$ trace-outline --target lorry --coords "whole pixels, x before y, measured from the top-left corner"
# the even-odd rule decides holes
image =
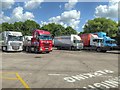
[[[97,33],[93,33],[99,36],[97,37],[103,38],[103,43],[104,47],[108,48],[106,49],[109,50],[115,50],[113,49],[117,48],[116,40],[114,39],[112,39],[108,36],[107,35],[105,32],[95,32]]]
[[[62,36],[54,37],[54,47],[56,47],[58,49],[63,49],[76,50],[81,50],[83,47],[83,43],[81,39],[78,35],[72,35],[74,34],[67,36]]]
[[[1,41],[1,45],[0,43],[2,51],[22,51],[23,49],[23,36],[21,32],[11,31],[5,31],[0,33]]]
[[[83,42],[84,47],[83,48],[83,49],[90,50],[96,50],[98,52],[106,52],[107,50],[107,48],[105,48],[103,42],[103,38],[101,38],[96,35],[90,33],[88,34],[81,34],[80,36]]]
[[[52,47],[53,45],[51,36],[50,32],[42,30],[37,29],[33,31],[32,36],[31,38],[30,35],[28,39],[26,36],[26,40],[24,43],[24,47],[25,45],[24,49],[25,47],[25,51],[30,52],[34,52],[35,53],[42,52],[40,53],[44,52],[48,53],[52,51]],[[26,42],[27,41],[28,42],[26,43],[25,43]]]

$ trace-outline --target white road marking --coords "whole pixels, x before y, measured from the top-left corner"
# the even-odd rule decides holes
[[[85,88],[87,90],[93,90],[91,89],[97,90],[97,88],[101,89],[100,88],[104,90],[105,88],[109,89],[110,88],[118,88],[118,87],[120,83],[119,82],[120,76],[107,80],[104,81],[99,83],[95,83],[91,85],[86,86],[88,87],[82,87]]]
[[[101,70],[95,72],[85,73],[73,76],[67,77],[64,78],[65,81],[70,82],[74,82],[78,80],[78,81],[90,78],[99,77],[104,76],[102,75],[111,74],[115,72],[110,70],[104,69],[106,70],[101,71]]]
[[[61,75],[65,76],[69,76],[66,74],[49,74],[47,75],[54,76],[61,76],[59,75],[63,76]]]

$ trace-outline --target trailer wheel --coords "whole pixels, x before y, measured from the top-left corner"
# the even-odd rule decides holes
[[[96,50],[97,52],[101,52],[101,48],[97,48]]]

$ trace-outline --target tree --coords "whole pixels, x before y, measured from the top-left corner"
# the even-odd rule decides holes
[[[118,31],[116,39],[119,46],[120,44],[120,20],[118,23]]]
[[[65,35],[77,34],[76,29],[75,31],[72,27],[68,26],[65,30]]]
[[[40,28],[43,30],[45,30],[51,32],[52,35],[55,36],[68,35],[73,34],[77,34],[76,29],[75,31],[72,27],[68,26],[69,27],[65,28],[61,25],[59,24],[51,23],[47,25],[45,25],[42,27]]]
[[[15,30],[17,31],[21,31],[23,28],[23,22],[15,22],[14,25]]]
[[[31,35],[33,30],[41,28],[40,27],[40,25],[34,21],[32,20],[28,20],[24,22],[23,25],[23,29],[22,27],[23,31],[23,35]]]
[[[91,33],[98,32],[103,31],[101,32],[106,32],[108,36],[112,37],[116,37],[117,35],[118,27],[116,26],[118,26],[116,22],[110,19],[102,18],[96,18],[92,20],[88,20],[88,21],[85,25],[83,29],[84,29],[84,33]]]

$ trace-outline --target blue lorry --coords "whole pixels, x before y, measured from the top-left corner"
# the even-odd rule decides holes
[[[107,35],[105,32],[96,32],[95,34],[99,35],[98,36],[98,37],[103,38],[103,44],[105,48],[106,46],[106,50],[113,50],[117,47],[116,40],[114,39],[112,39],[108,36]]]

